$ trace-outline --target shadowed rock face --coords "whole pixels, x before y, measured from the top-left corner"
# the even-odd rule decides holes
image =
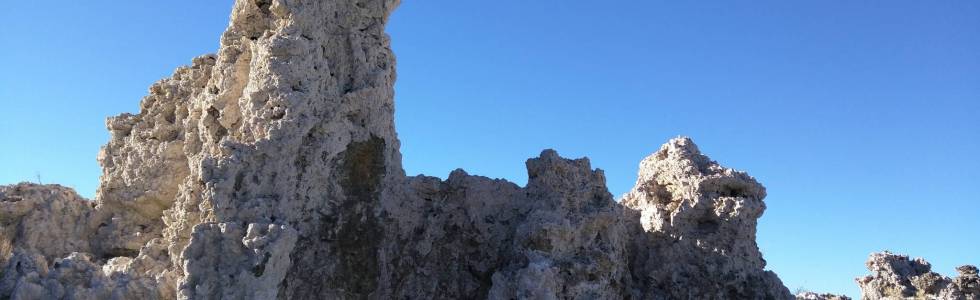
[[[980,279],[976,266],[966,265],[957,268],[959,275],[952,279],[932,271],[929,263],[921,258],[910,259],[908,256],[895,254],[888,252],[871,254],[866,264],[872,274],[855,279],[862,290],[862,299],[936,299],[967,300],[980,299]]]
[[[745,173],[722,167],[702,154],[689,138],[674,139],[642,162],[636,187],[618,204],[608,192],[603,171],[592,168],[588,159],[565,159],[550,149],[527,161],[527,187],[456,171],[446,179],[404,176],[393,117],[394,56],[383,27],[398,1],[238,0],[217,54],[202,56],[151,87],[137,114],[123,114],[106,121],[112,137],[98,157],[104,171],[95,201],[89,203],[63,187],[25,184],[0,188],[0,268],[0,297],[19,299],[276,299],[793,299],[775,275],[768,271],[755,243],[756,221],[764,211],[765,188]]]

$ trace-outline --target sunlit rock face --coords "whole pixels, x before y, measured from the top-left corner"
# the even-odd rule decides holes
[[[866,264],[871,274],[866,276],[855,279],[862,290],[862,299],[934,299],[967,300],[980,299],[980,279],[977,267],[970,265],[966,265],[956,268],[959,275],[952,279],[932,271],[931,264],[921,258],[910,259],[909,256],[896,254],[890,252],[872,253]]]
[[[765,264],[755,240],[757,219],[762,216],[765,206],[763,199],[766,195],[764,187],[746,173],[723,167],[703,154],[689,138],[678,138],[670,141],[658,151],[642,161],[636,186],[623,197],[623,204],[633,217],[627,217],[628,223],[634,223],[631,244],[631,268],[642,298],[656,298],[663,295],[671,299],[784,299],[793,297],[774,273],[764,270]]]
[[[755,243],[756,220],[763,214],[765,189],[748,174],[725,168],[703,155],[689,138],[675,138],[642,162],[636,187],[619,204],[607,190],[604,173],[592,167],[588,159],[566,159],[550,149],[527,161],[528,183],[525,187],[456,170],[446,179],[404,176],[394,122],[395,61],[384,25],[398,1],[237,0],[217,54],[201,56],[151,87],[137,114],[122,114],[106,121],[112,138],[98,156],[103,172],[96,199],[88,202],[64,187],[26,184],[0,187],[0,268],[0,298],[25,299],[702,299],[794,299],[774,274],[768,271]]]

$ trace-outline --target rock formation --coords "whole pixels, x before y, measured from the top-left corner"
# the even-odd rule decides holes
[[[956,268],[960,275],[952,279],[931,271],[931,264],[921,258],[911,259],[905,255],[899,255],[888,252],[871,254],[866,264],[872,274],[855,279],[862,290],[862,299],[933,299],[956,300],[969,300],[980,299],[980,279],[977,267],[970,265],[966,265]]]
[[[702,154],[689,138],[673,139],[641,163],[637,186],[618,204],[606,188],[603,172],[592,168],[587,159],[566,160],[550,149],[527,161],[529,179],[526,187],[456,171],[446,179],[404,175],[393,118],[394,57],[383,27],[397,0],[324,1],[320,0],[237,0],[217,54],[202,56],[151,87],[137,114],[123,114],[106,121],[112,138],[98,156],[104,172],[95,200],[90,203],[64,187],[23,184],[0,187],[0,296],[15,299],[702,299],[794,299],[774,273],[767,271],[755,241],[756,221],[764,211],[765,189],[748,174],[723,167]]]
[[[846,296],[831,294],[821,294],[813,292],[801,292],[796,295],[796,300],[851,300],[851,298]]]
[[[636,185],[623,199],[622,204],[633,212],[631,220],[639,219],[640,227],[633,230],[631,267],[646,299],[664,295],[671,299],[779,299],[788,297],[789,292],[774,273],[763,271],[765,264],[755,240],[756,222],[766,208],[763,199],[766,195],[765,188],[746,173],[725,168],[702,154],[690,139],[674,139],[641,162],[639,176]],[[678,286],[698,287],[678,290]]]

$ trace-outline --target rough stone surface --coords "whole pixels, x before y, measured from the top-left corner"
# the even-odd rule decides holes
[[[398,1],[237,0],[217,54],[202,56],[151,87],[137,114],[123,114],[106,121],[112,138],[98,156],[104,171],[96,198],[90,203],[63,187],[22,184],[0,188],[0,268],[0,298],[25,299],[688,299],[794,299],[773,272],[769,272],[755,242],[756,221],[764,212],[765,189],[748,174],[725,168],[701,154],[689,138],[675,138],[642,162],[636,187],[618,204],[607,190],[603,171],[592,168],[588,159],[565,159],[550,149],[527,161],[529,183],[525,187],[456,170],[446,179],[404,176],[394,124],[393,90],[395,61],[383,26]]]
[[[764,270],[765,264],[755,240],[756,222],[766,208],[763,199],[766,195],[764,187],[746,173],[723,167],[702,154],[689,138],[673,139],[655,153],[641,162],[639,176],[635,187],[623,197],[623,205],[633,212],[630,221],[640,221],[633,228],[631,268],[644,299],[666,294],[670,299],[784,299],[793,297],[774,273]]]
[[[796,300],[851,300],[851,298],[846,296],[841,295],[829,294],[821,294],[813,292],[802,292],[796,295]]]
[[[980,299],[980,279],[977,274],[977,267],[968,265],[958,267],[959,276],[953,279],[931,271],[931,264],[921,258],[910,259],[908,256],[895,254],[888,252],[871,254],[866,264],[872,274],[855,279],[862,290],[862,299],[930,299],[967,300]]]

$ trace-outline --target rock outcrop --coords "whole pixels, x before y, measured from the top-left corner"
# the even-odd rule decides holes
[[[123,114],[106,121],[112,137],[98,157],[104,171],[96,198],[91,203],[63,187],[22,184],[0,188],[0,296],[15,299],[700,299],[794,299],[774,273],[767,271],[755,241],[756,220],[763,214],[765,189],[748,174],[723,167],[702,154],[689,138],[673,139],[641,163],[637,186],[618,204],[606,188],[603,172],[592,167],[587,159],[566,160],[550,149],[527,161],[529,182],[525,187],[456,170],[446,179],[404,175],[394,123],[393,85],[396,65],[384,27],[398,0],[237,0],[217,54],[202,56],[151,87],[137,114]]]
[[[851,300],[851,298],[846,296],[840,295],[830,294],[824,293],[826,294],[821,294],[813,292],[801,292],[796,295],[796,300]]]
[[[665,295],[671,299],[783,299],[791,295],[775,274],[764,270],[765,264],[755,240],[756,220],[762,216],[765,206],[763,199],[766,195],[765,188],[746,173],[723,167],[702,154],[690,139],[673,139],[655,153],[641,162],[639,176],[635,187],[623,197],[622,204],[632,211],[630,220],[639,220],[639,226],[633,229],[631,244],[633,257],[631,268],[645,299]],[[677,288],[678,286],[693,287],[688,289]]]
[[[956,300],[969,300],[980,299],[980,280],[977,267],[970,265],[966,265],[956,268],[960,275],[952,279],[932,271],[929,263],[921,258],[910,259],[908,256],[895,254],[888,252],[871,254],[866,264],[872,274],[855,279],[862,290],[862,299],[933,299]]]

